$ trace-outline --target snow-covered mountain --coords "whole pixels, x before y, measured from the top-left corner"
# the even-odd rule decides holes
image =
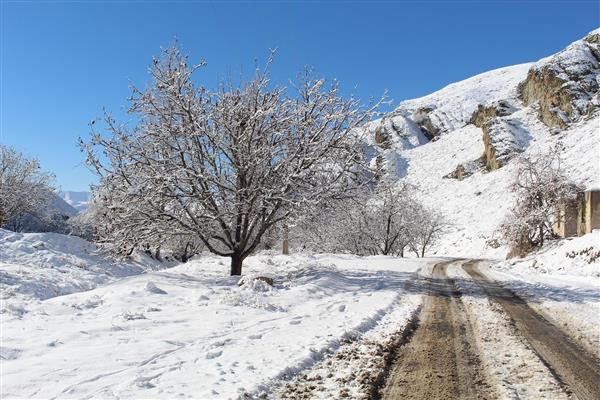
[[[536,62],[496,69],[450,85],[430,95],[400,103],[397,110],[367,125],[368,141],[374,149],[373,165],[382,166],[389,179],[408,182],[418,186],[423,203],[442,213],[451,224],[450,232],[436,251],[448,255],[497,256],[504,255],[506,249],[489,247],[513,200],[511,190],[515,156],[521,153],[536,153],[560,143],[564,146],[562,156],[564,169],[572,179],[586,187],[597,186],[600,175],[600,114],[599,110],[600,100],[600,28],[558,53]]]
[[[67,203],[79,212],[80,212],[86,209],[91,196],[90,192],[64,191],[60,191],[60,197]]]
[[[61,194],[56,194],[52,200],[51,205],[51,212],[57,212],[65,216],[69,217],[73,216],[77,214],[79,210],[74,207],[69,203],[64,200]]]

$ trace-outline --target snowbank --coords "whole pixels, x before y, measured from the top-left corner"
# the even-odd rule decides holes
[[[42,300],[57,296],[93,289],[98,285],[114,281],[119,278],[138,274],[165,266],[146,257],[138,256],[137,260],[120,262],[112,260],[105,255],[94,245],[78,237],[52,233],[17,233],[0,229],[0,285],[2,304],[0,312],[14,312],[13,307],[22,308],[24,299]]]

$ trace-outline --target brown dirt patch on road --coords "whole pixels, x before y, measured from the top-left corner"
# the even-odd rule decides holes
[[[497,395],[490,385],[478,355],[478,351],[473,341],[472,330],[460,299],[460,294],[451,280],[447,279],[446,268],[449,263],[441,263],[434,266],[433,276],[429,284],[430,290],[425,299],[420,322],[411,340],[399,350],[395,365],[391,370],[386,384],[381,393],[383,399],[495,399]]]

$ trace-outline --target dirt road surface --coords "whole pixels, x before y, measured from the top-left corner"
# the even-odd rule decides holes
[[[434,265],[432,278],[429,283],[429,293],[425,298],[419,325],[409,343],[399,350],[395,365],[391,370],[385,387],[382,392],[382,398],[387,400],[398,399],[493,399],[497,397],[484,372],[473,341],[472,331],[464,309],[460,301],[460,295],[451,280],[447,279],[446,274],[447,262]]]

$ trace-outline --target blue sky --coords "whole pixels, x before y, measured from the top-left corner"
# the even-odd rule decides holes
[[[278,48],[278,56],[272,69],[274,81],[285,84],[306,64],[312,65],[325,77],[338,79],[345,93],[355,92],[365,102],[387,90],[394,102],[425,95],[450,83],[494,68],[536,60],[553,53],[600,25],[598,1],[510,1],[288,1],[1,1],[1,94],[0,141],[40,159],[43,167],[54,172],[59,186],[66,190],[86,190],[95,177],[83,166],[83,156],[77,148],[77,138],[88,134],[88,122],[101,115],[104,106],[126,120],[124,113],[130,82],[143,86],[147,81],[146,68],[152,56],[176,38],[193,60],[206,59],[208,65],[196,78],[210,88],[227,75],[252,72],[256,59],[263,62],[270,48]]]

